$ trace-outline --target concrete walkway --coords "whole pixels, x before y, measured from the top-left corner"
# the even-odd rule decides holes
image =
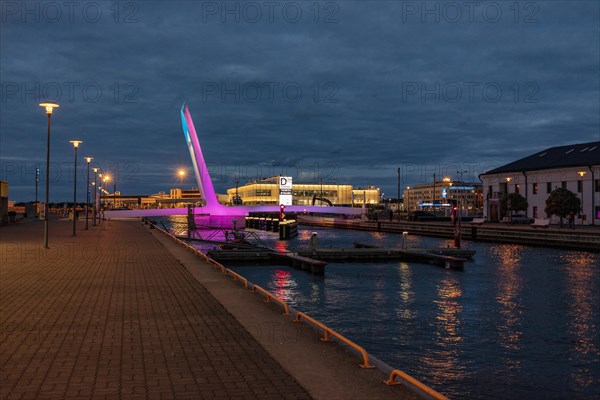
[[[284,320],[280,313],[264,304],[258,296],[237,285],[170,240],[136,222],[108,222],[85,231],[80,221],[77,238],[71,236],[72,225],[66,221],[51,221],[50,250],[42,249],[43,223],[37,222],[0,228],[0,399],[23,398],[119,398],[134,399],[173,398],[218,399],[397,398],[406,398],[406,389],[382,385],[380,372],[357,368],[358,359],[335,345],[322,343],[304,326]],[[227,310],[206,288],[223,297]],[[271,320],[292,327],[281,330]],[[239,314],[234,317],[228,310]],[[238,320],[246,323],[247,329]]]

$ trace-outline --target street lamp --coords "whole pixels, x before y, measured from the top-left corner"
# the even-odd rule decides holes
[[[461,249],[461,228],[462,206],[462,194],[463,193],[459,192],[457,201],[458,207],[458,223],[455,229],[455,244],[456,248]],[[469,172],[466,170],[464,171],[457,171],[457,175],[459,176],[459,180],[462,186],[463,178],[463,174]]]
[[[86,195],[86,221],[85,230],[88,230],[89,208],[89,204],[90,190],[89,185],[90,187],[90,164],[93,157],[88,156],[84,158],[86,160],[87,164],[87,174]]]
[[[585,176],[586,172],[587,171],[579,171],[578,174],[582,179],[581,180],[581,214],[582,226],[583,224],[585,219],[584,204],[584,195],[583,190],[584,192],[584,186],[583,177]],[[593,220],[593,216],[592,214],[592,218]]]
[[[79,140],[72,140],[69,142],[73,145],[74,149],[74,180],[73,215],[73,232],[72,236],[76,236],[76,206],[77,208],[76,199],[76,194],[77,172],[77,154],[78,146],[83,142]]]
[[[110,180],[110,176],[106,174],[105,173],[102,179],[104,183],[103,186],[103,188],[107,188],[108,183]],[[107,206],[107,198],[105,198],[105,206]],[[108,193],[105,189],[104,191],[105,195],[108,195]],[[114,204],[113,205],[114,207]]]
[[[94,198],[93,217],[93,225],[96,226],[97,210],[97,176],[98,168],[94,166],[93,170],[94,174],[94,184],[93,182],[94,188]]]
[[[44,227],[44,248],[49,250],[48,241],[49,215],[49,179],[50,157],[50,139],[51,117],[54,108],[58,108],[60,106],[56,103],[52,102],[44,102],[39,104],[39,106],[44,107],[46,111],[47,117],[47,137],[46,172],[46,189],[44,211],[44,216],[45,220]]]

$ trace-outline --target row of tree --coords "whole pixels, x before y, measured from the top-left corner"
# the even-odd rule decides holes
[[[545,211],[548,216],[556,215],[560,218],[561,224],[563,218],[565,218],[571,214],[575,215],[581,211],[581,201],[575,193],[563,188],[558,188],[551,192],[546,201],[545,206]],[[509,214],[513,211],[526,211],[528,207],[527,199],[518,193],[511,193],[507,195],[505,194],[500,200],[500,208],[503,215]]]

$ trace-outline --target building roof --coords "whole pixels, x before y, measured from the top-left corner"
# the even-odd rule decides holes
[[[546,149],[534,154],[486,172],[481,175],[488,175],[504,173],[521,172],[551,169],[600,165],[600,141],[586,143],[566,145]]]

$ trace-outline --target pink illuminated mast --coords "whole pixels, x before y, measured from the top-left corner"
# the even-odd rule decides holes
[[[213,186],[197,135],[188,107],[184,104],[181,109],[182,126],[186,142],[190,153],[199,190],[205,202],[205,206],[200,209],[202,214],[229,216],[241,216],[248,215],[249,212],[280,212],[279,205],[259,206],[234,206],[230,207],[220,204]],[[324,212],[334,214],[360,214],[363,210],[349,207],[330,207],[308,206],[287,206],[285,209],[291,212],[313,212],[320,213]]]

